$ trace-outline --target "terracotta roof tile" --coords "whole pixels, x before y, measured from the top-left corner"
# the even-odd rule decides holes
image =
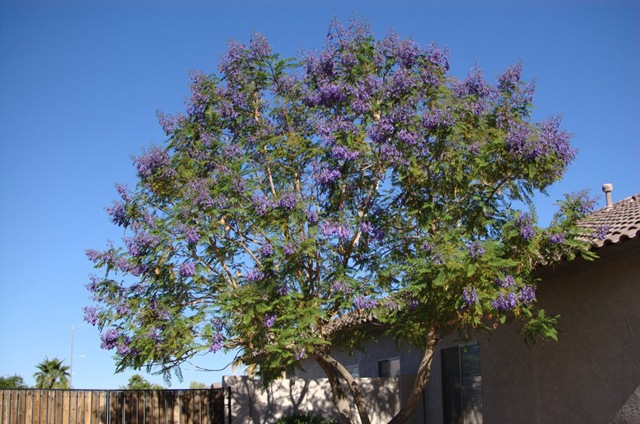
[[[640,193],[622,200],[609,207],[605,207],[589,215],[588,219],[582,222],[581,225],[587,228],[592,228],[595,232],[602,231],[604,238],[594,238],[594,243],[598,248],[619,243],[625,240],[635,238],[640,235]]]

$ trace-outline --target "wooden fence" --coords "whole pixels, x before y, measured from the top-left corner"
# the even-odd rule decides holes
[[[0,390],[0,424],[226,424],[231,423],[230,389],[166,390],[141,391],[131,390],[50,390],[27,389]]]

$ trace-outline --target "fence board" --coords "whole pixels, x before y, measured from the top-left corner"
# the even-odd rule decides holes
[[[226,390],[220,389],[137,391],[123,390],[50,390],[28,389],[0,389],[0,424],[225,424],[225,396]]]

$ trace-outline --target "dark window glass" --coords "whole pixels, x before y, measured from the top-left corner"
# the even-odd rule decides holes
[[[479,344],[466,346],[458,346],[441,350],[442,368],[443,410],[444,423],[451,424],[482,424],[482,400]]]

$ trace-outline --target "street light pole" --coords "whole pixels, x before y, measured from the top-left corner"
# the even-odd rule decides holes
[[[85,324],[86,323],[81,323],[80,325],[76,326],[71,325],[71,341],[70,362],[70,375],[69,384],[70,388],[73,388],[73,372],[74,342],[74,335],[75,329]]]

